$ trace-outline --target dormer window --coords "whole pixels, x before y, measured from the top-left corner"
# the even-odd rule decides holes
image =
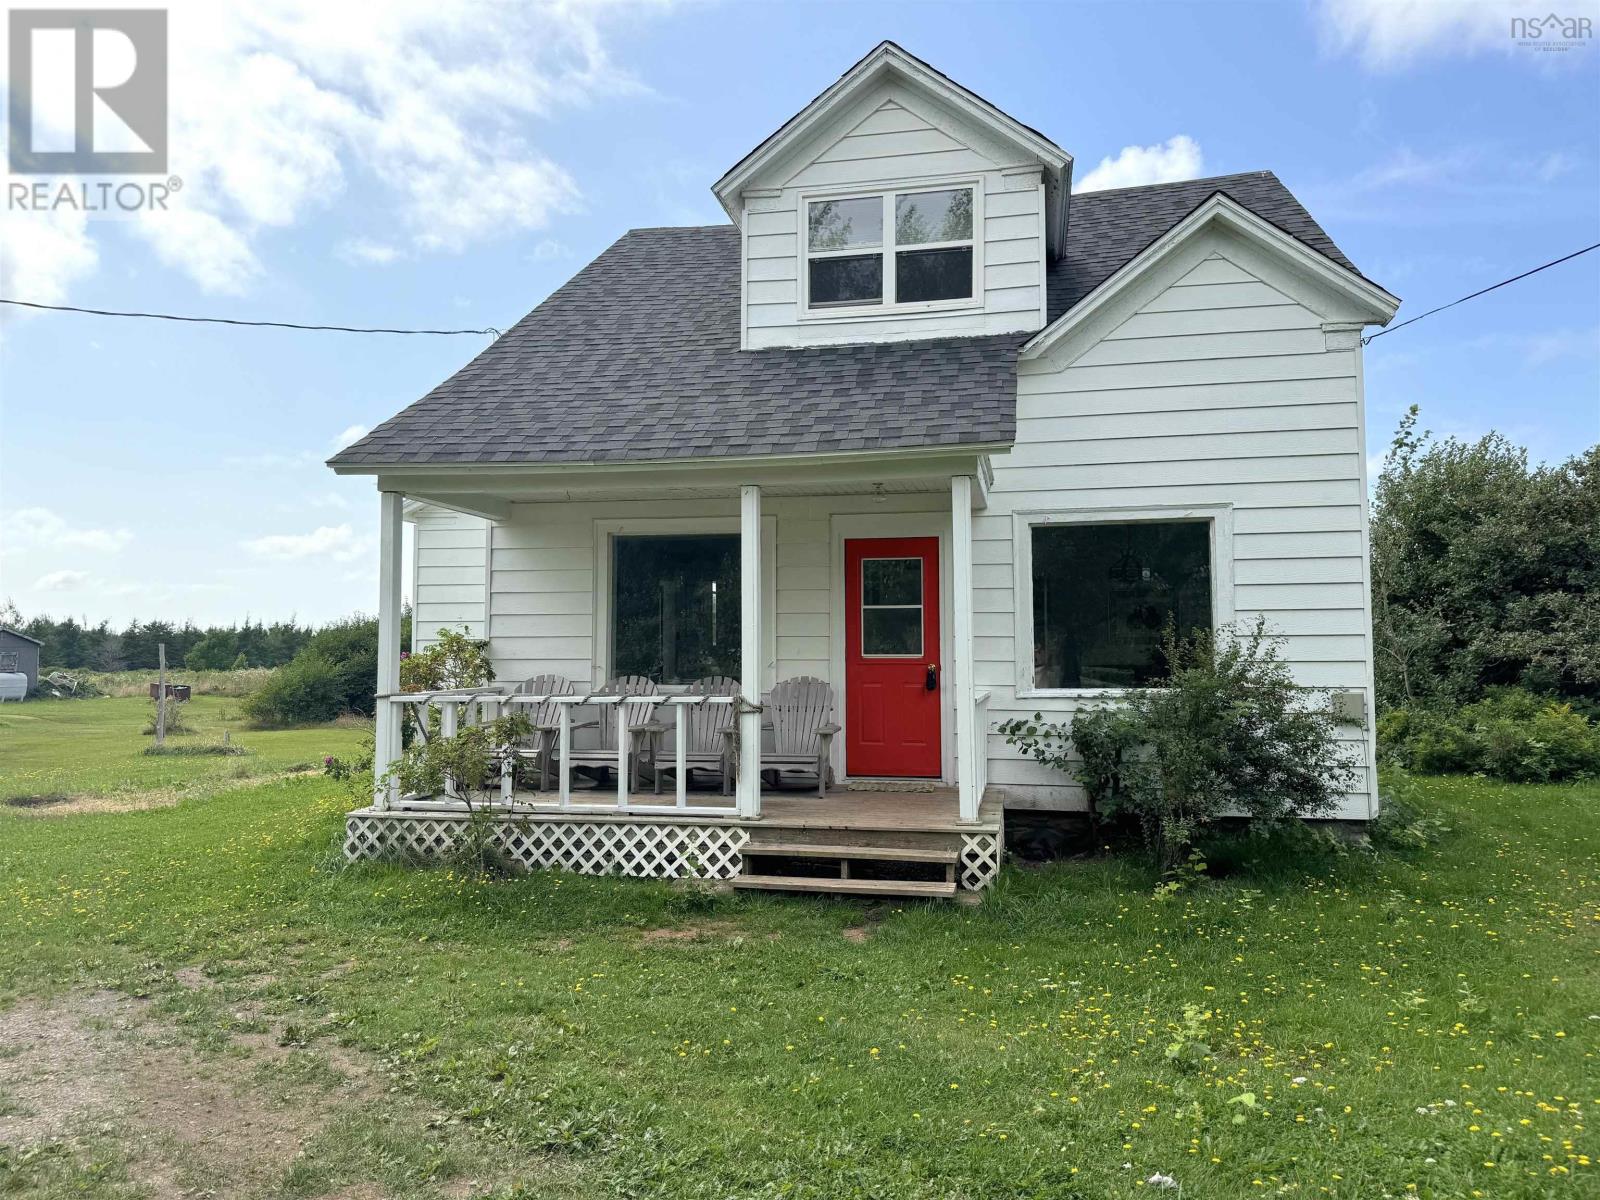
[[[822,314],[837,309],[958,307],[974,299],[974,187],[963,186],[812,199],[807,202],[806,308]]]

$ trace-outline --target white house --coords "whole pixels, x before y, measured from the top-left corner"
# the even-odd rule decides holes
[[[894,44],[883,42],[714,183],[729,225],[631,230],[450,379],[330,461],[338,473],[374,476],[381,499],[381,695],[398,687],[401,521],[416,521],[415,626],[419,646],[451,626],[486,640],[502,685],[550,675],[572,683],[545,754],[556,778],[507,781],[506,843],[525,863],[640,874],[748,875],[769,886],[809,886],[792,861],[818,861],[840,890],[895,890],[872,865],[895,857],[932,867],[924,892],[984,886],[995,873],[1006,808],[1082,808],[1074,783],[1017,756],[992,730],[999,720],[1036,711],[1064,717],[1085,701],[1160,682],[1159,631],[1266,618],[1303,685],[1339,692],[1360,780],[1336,815],[1357,821],[1375,815],[1361,330],[1390,320],[1399,301],[1362,275],[1275,176],[1262,172],[1072,196],[1069,153]],[[634,759],[644,734],[618,734],[618,785],[585,789],[565,761],[582,749],[597,702],[584,699],[615,676],[647,677],[658,701],[657,770]],[[838,732],[825,745],[833,775],[825,798],[767,770],[775,685],[802,677],[824,682]],[[720,698],[738,750],[732,799],[673,770],[687,686],[707,675],[740,681]],[[383,795],[350,818],[349,854],[442,846],[463,811],[456,798]],[[380,705],[379,769],[397,753],[404,700]],[[439,695],[449,721],[501,706]]]

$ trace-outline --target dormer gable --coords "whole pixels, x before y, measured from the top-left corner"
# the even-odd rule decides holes
[[[885,41],[741,160],[713,188],[743,235],[741,345],[752,348],[1032,332],[1044,325],[1046,265],[1064,243],[1072,157],[1053,143],[894,44]]]

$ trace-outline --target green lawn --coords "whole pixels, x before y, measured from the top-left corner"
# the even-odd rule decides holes
[[[149,725],[155,708],[149,698],[111,697],[80,700],[46,700],[0,706],[0,800],[31,796],[139,796],[151,793],[184,794],[214,789],[221,783],[308,767],[319,769],[324,755],[349,753],[359,745],[363,730],[359,724],[267,731],[247,729],[241,717],[239,699],[198,695],[182,707],[185,721],[195,732],[169,737],[171,747],[220,743],[224,730],[246,753],[234,756],[143,755],[154,739],[143,732]]]
[[[983,905],[882,909],[800,898],[706,897],[657,884],[553,875],[484,883],[443,870],[341,867],[335,852],[344,800],[322,779],[299,777],[191,799],[169,809],[48,820],[0,809],[0,995],[13,1005],[93,985],[153,996],[199,1046],[239,1028],[244,1002],[294,1022],[301,1041],[379,1062],[393,1089],[317,1138],[264,1196],[445,1195],[747,1197],[1120,1197],[1163,1193],[1144,1181],[1157,1172],[1175,1178],[1185,1196],[1486,1197],[1600,1196],[1595,1119],[1600,1097],[1600,805],[1595,787],[1513,787],[1472,780],[1425,781],[1420,802],[1452,828],[1442,844],[1405,858],[1353,852],[1231,875],[1162,903],[1144,866],[1108,856],[1007,873]],[[0,1193],[125,1195],[127,1149],[113,1139],[44,1160],[0,1154]],[[173,972],[199,963],[214,990],[179,994]],[[8,728],[0,787],[18,790]],[[436,1191],[477,1171],[492,1182]]]

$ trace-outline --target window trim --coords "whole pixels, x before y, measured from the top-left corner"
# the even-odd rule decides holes
[[[1034,632],[1032,550],[1032,530],[1038,526],[1205,521],[1209,527],[1211,561],[1213,630],[1234,620],[1233,506],[1227,503],[1211,505],[1182,505],[1084,509],[1023,510],[1013,514],[1014,650],[1017,698],[1079,699],[1116,698],[1144,688],[1050,688],[1037,686],[1034,680]]]
[[[827,323],[891,316],[935,315],[984,307],[984,180],[980,175],[921,179],[845,187],[803,190],[798,195],[796,216],[798,309],[799,321]],[[899,303],[895,298],[895,256],[899,249],[894,240],[896,195],[970,188],[973,195],[973,235],[970,241],[937,242],[905,247],[906,251],[972,248],[973,296],[946,300]],[[877,196],[884,206],[884,238],[877,250],[881,258],[883,300],[876,303],[853,304],[813,309],[810,302],[809,265],[812,258],[861,257],[871,249],[853,248],[812,252],[809,246],[808,216],[810,203],[830,200],[863,199]]]
[[[615,673],[612,657],[613,598],[612,589],[613,536],[656,536],[740,533],[740,518],[736,515],[724,517],[594,519],[593,524],[593,626],[590,658],[593,673],[590,686],[598,688]],[[761,604],[762,668],[761,690],[764,694],[775,682],[777,654],[776,627],[776,515],[762,514]],[[686,685],[657,683],[663,695],[684,691]]]

